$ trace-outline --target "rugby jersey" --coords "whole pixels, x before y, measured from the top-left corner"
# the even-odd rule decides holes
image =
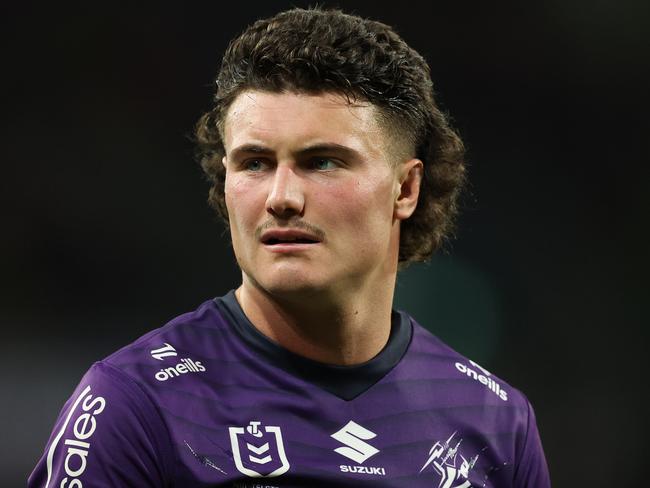
[[[231,291],[147,334],[91,367],[60,413],[40,461],[29,478],[29,487],[296,487],[427,487],[448,488],[491,487],[545,488],[551,485],[532,406],[523,394],[477,364],[454,351],[403,312],[393,311],[390,338],[381,352],[368,362],[353,366],[327,365],[296,355],[265,337],[250,323]]]

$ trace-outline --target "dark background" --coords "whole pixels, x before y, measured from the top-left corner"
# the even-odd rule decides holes
[[[450,112],[469,149],[471,193],[466,196],[457,240],[427,266],[417,266],[400,275],[395,301],[450,344],[527,393],[534,406],[555,486],[630,486],[643,480],[648,449],[646,355],[649,184],[648,117],[650,10],[648,2],[554,0],[542,2],[394,2],[384,7],[374,2],[321,2],[390,24],[429,61],[441,104]],[[90,364],[184,311],[239,284],[239,275],[224,230],[205,203],[208,188],[194,159],[190,135],[197,117],[209,107],[214,79],[226,42],[257,18],[309,2],[237,2],[224,6],[215,1],[136,6],[125,3],[35,4],[1,8],[2,118],[1,155],[0,323],[2,327],[2,486],[21,486],[41,454],[58,411]]]

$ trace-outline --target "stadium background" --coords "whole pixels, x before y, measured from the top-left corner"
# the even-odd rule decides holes
[[[469,149],[471,192],[465,199],[457,239],[427,266],[415,266],[400,276],[395,301],[450,344],[527,393],[534,405],[555,486],[631,486],[643,479],[647,436],[646,327],[648,323],[648,113],[650,10],[647,2],[553,0],[542,2],[390,2],[321,2],[389,23],[430,62],[440,102],[450,112]],[[89,364],[153,328],[238,284],[238,272],[222,227],[205,203],[207,186],[193,157],[190,136],[194,122],[210,103],[212,82],[227,41],[255,19],[304,2],[238,2],[225,6],[215,1],[138,5],[123,3],[36,4],[28,2],[2,7],[2,192],[0,323],[2,327],[2,486],[21,486],[38,459],[60,408]]]

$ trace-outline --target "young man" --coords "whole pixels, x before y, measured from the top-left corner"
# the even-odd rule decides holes
[[[229,224],[234,252],[242,272],[242,283],[235,291],[206,303],[92,366],[62,410],[44,454],[30,478],[30,487],[162,486],[313,487],[317,486],[466,487],[550,487],[550,483],[533,412],[524,395],[440,342],[404,313],[391,310],[397,267],[429,257],[450,230],[464,176],[463,146],[434,103],[428,68],[424,60],[386,25],[333,11],[295,9],[255,23],[228,46],[218,78],[214,108],[200,119],[197,130],[203,165],[213,184],[209,200]]]

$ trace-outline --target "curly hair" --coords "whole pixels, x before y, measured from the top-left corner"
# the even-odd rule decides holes
[[[429,67],[423,57],[405,43],[391,27],[379,22],[333,10],[295,8],[256,22],[230,43],[224,55],[216,83],[217,87],[213,108],[201,117],[196,127],[197,156],[210,183],[209,203],[229,225],[224,193],[225,171],[222,160],[225,153],[223,127],[228,109],[239,94],[249,89],[277,93],[288,91],[307,94],[338,93],[350,100],[369,102],[377,108],[379,123],[397,133],[399,144],[409,148],[409,157],[415,156],[423,162],[424,168],[418,204],[412,216],[401,223],[399,258],[400,268],[412,262],[427,260],[453,232],[454,220],[458,210],[458,199],[465,182],[464,145],[435,102]]]

